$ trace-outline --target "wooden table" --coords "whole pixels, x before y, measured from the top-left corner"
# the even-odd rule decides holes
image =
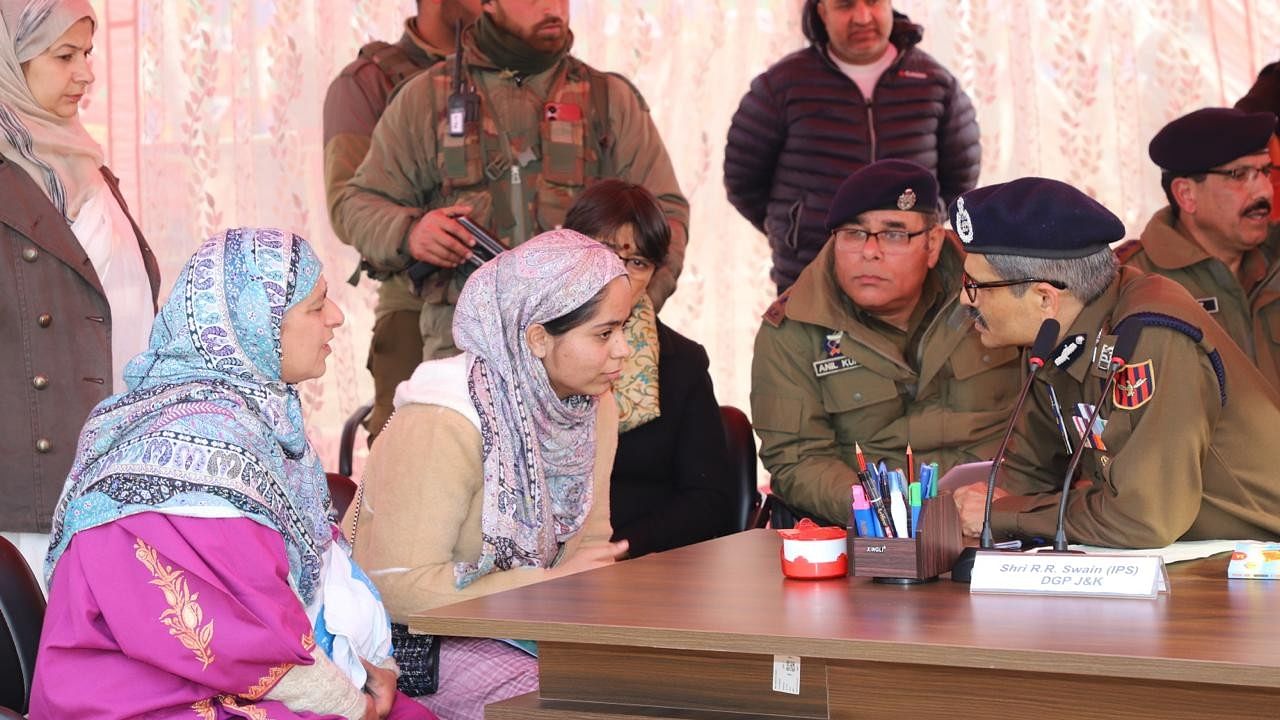
[[[558,718],[614,720],[646,718],[741,720],[748,718],[1101,718],[1280,718],[1280,582],[1225,579],[1226,556],[1170,566],[1172,593],[1153,600],[969,595],[967,586],[945,580],[913,587],[879,585],[861,578],[814,581],[786,580],[780,573],[779,540],[773,531],[756,530],[438,609],[411,622],[414,630],[448,635],[527,638],[539,641],[541,692],[488,707],[489,720]],[[801,656],[800,694],[772,691],[773,655]]]

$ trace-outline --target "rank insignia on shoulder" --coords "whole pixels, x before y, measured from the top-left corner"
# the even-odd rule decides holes
[[[1135,410],[1150,401],[1154,394],[1155,388],[1154,367],[1151,359],[1137,364],[1125,365],[1119,372],[1113,392],[1113,402],[1116,409]]]
[[[1217,296],[1209,296],[1211,297],[1199,298],[1196,300],[1207,313],[1214,314],[1219,313],[1219,302]]]

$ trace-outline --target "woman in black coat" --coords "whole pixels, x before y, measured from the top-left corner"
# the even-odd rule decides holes
[[[709,362],[704,347],[659,322],[646,290],[655,270],[664,262],[670,241],[670,228],[654,196],[638,185],[610,179],[596,183],[581,194],[567,214],[564,227],[594,237],[614,249],[626,265],[634,295],[634,308],[624,329],[633,352],[614,386],[620,412],[620,439],[611,479],[610,506],[614,540],[628,539],[630,557],[680,547],[731,532],[734,487],[718,405],[708,371]]]

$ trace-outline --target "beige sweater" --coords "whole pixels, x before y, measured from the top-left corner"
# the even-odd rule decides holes
[[[556,569],[524,568],[491,572],[459,591],[454,584],[454,563],[478,560],[481,548],[481,512],[483,503],[482,438],[476,426],[457,411],[436,405],[412,404],[400,408],[381,434],[368,458],[353,556],[374,581],[393,620],[402,623],[426,610],[549,579],[565,573]],[[609,517],[609,479],[617,444],[617,408],[611,393],[604,393],[598,406],[596,433],[597,444],[592,504],[583,528],[566,543],[557,565],[563,564],[584,546],[608,543],[612,533]],[[356,508],[354,504],[342,523],[349,538]]]

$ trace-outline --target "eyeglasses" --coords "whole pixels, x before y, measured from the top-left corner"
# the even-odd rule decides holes
[[[962,285],[970,302],[976,302],[978,290],[1014,286],[1035,283],[1045,283],[1059,290],[1067,290],[1067,285],[1063,282],[1056,280],[1029,278],[983,282],[976,281],[964,273]]]
[[[1226,170],[1205,170],[1205,174],[1217,175],[1236,183],[1242,183],[1251,181],[1259,175],[1268,179],[1275,168],[1274,164],[1269,163],[1261,166],[1242,166]]]
[[[862,228],[844,228],[838,229],[832,233],[837,241],[847,249],[855,251],[861,250],[869,239],[873,238],[877,240],[883,252],[888,254],[901,253],[908,249],[910,242],[913,238],[926,233],[932,230],[931,226],[915,232],[897,229],[889,229],[876,232],[872,232]]]

